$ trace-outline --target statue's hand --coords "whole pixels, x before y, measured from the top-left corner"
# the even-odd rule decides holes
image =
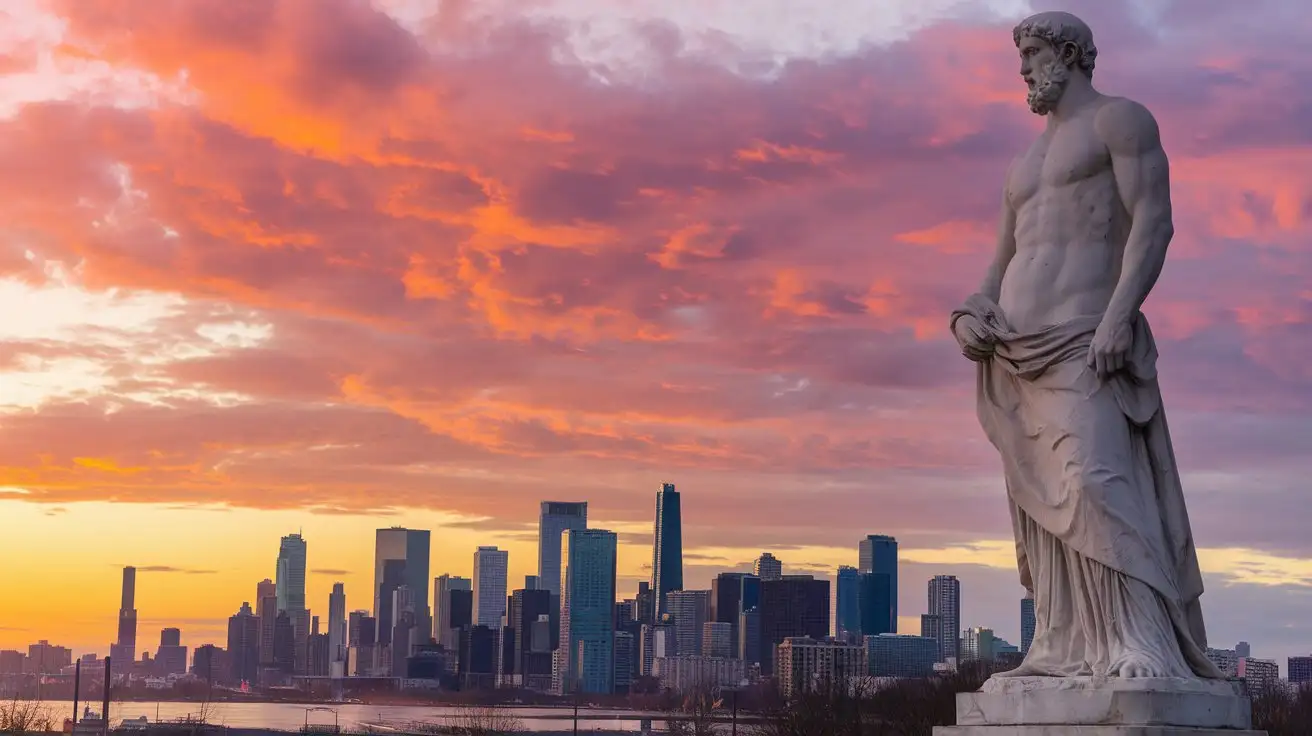
[[[1125,367],[1127,357],[1133,341],[1133,331],[1129,321],[1104,319],[1096,330],[1088,354],[1087,363],[1089,367],[1094,369],[1099,378],[1104,378]]]
[[[987,331],[976,318],[970,315],[961,315],[956,320],[953,326],[953,332],[963,354],[972,361],[981,362],[990,358],[994,352],[994,346]]]

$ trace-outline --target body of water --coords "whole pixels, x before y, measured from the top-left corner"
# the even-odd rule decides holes
[[[450,723],[462,713],[462,708],[449,706],[410,706],[347,704],[325,704],[336,711],[338,721],[343,731],[362,731],[366,725],[400,728],[417,721],[439,724]],[[307,708],[324,706],[285,703],[216,702],[209,705],[209,722],[235,728],[268,728],[294,731],[306,724]],[[200,716],[201,704],[194,702],[110,702],[110,722],[143,716],[152,722]],[[597,731],[609,732],[624,731],[636,732],[640,729],[639,713],[625,710],[580,708],[579,732],[583,733]],[[527,731],[572,731],[571,708],[515,707],[506,709],[520,720]],[[308,713],[310,724],[333,724],[334,713],[313,710]],[[72,701],[46,701],[56,708],[57,718],[72,716]],[[101,702],[84,702],[79,708],[89,705],[97,713]],[[653,726],[661,730],[664,724],[653,720]]]

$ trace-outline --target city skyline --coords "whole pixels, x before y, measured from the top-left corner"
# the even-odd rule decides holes
[[[898,631],[917,631],[928,578],[954,574],[962,584],[961,627],[987,626],[1018,643],[1016,553],[997,461],[974,418],[971,371],[947,332],[948,311],[973,289],[992,249],[1000,184],[1009,160],[1043,123],[1026,109],[1010,26],[1051,0],[867,0],[809,6],[770,0],[748,15],[726,0],[650,2],[628,21],[602,0],[545,0],[526,14],[504,0],[479,1],[480,12],[428,20],[415,0],[300,3],[267,19],[204,16],[209,2],[96,13],[97,2],[6,2],[0,73],[0,304],[9,307],[0,340],[0,559],[18,559],[0,599],[0,649],[46,639],[101,654],[117,638],[123,567],[134,566],[137,653],[177,626],[185,645],[224,640],[227,620],[275,570],[278,539],[300,529],[308,543],[305,604],[324,621],[332,583],[344,582],[348,609],[373,608],[374,530],[396,525],[433,531],[423,598],[441,572],[471,578],[474,549],[489,544],[509,552],[508,590],[536,571],[541,500],[587,500],[590,527],[616,531],[620,595],[651,579],[652,492],[667,478],[680,488],[683,588],[700,589],[769,550],[790,570],[832,576],[866,534],[899,539]],[[1312,650],[1312,545],[1302,527],[1312,386],[1308,345],[1312,158],[1306,135],[1309,15],[1294,0],[1113,2],[1070,0],[1098,34],[1098,88],[1150,105],[1171,159],[1176,239],[1146,311],[1158,341],[1162,385],[1206,588],[1201,604],[1211,643],[1251,642],[1256,656],[1280,659]]]

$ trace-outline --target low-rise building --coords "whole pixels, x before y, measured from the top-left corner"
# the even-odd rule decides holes
[[[806,637],[789,637],[775,647],[774,673],[784,697],[791,697],[805,690],[839,686],[844,688],[852,679],[866,674],[867,665],[865,647],[847,644],[834,638],[819,640]]]

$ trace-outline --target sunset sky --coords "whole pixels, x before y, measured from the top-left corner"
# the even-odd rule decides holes
[[[180,625],[186,645],[222,640],[226,620],[273,570],[280,535],[302,529],[308,543],[310,608],[325,617],[332,582],[345,581],[349,609],[371,605],[373,529],[394,525],[433,529],[433,573],[470,574],[477,544],[509,548],[513,586],[535,568],[538,501],[587,499],[593,526],[619,532],[622,596],[648,576],[654,493],[663,480],[683,491],[686,585],[696,587],[770,549],[790,570],[831,574],[867,533],[893,533],[900,541],[903,632],[925,608],[925,579],[940,572],[963,579],[963,626],[987,625],[1017,643],[1019,585],[998,460],[974,418],[973,373],[946,330],[949,311],[977,285],[991,250],[1003,170],[1043,123],[1028,111],[1009,28],[1023,15],[1055,4],[1008,0],[5,0],[0,11],[0,603],[0,649],[41,639],[104,653],[115,632],[120,566],[138,565],[139,648],[155,648],[161,626]],[[1312,366],[1312,14],[1300,0],[1070,0],[1096,32],[1098,88],[1142,100],[1158,117],[1171,161],[1177,233],[1163,278],[1145,308],[1159,341],[1165,398],[1208,588],[1203,600],[1212,645],[1249,641],[1258,657],[1312,652]]]

